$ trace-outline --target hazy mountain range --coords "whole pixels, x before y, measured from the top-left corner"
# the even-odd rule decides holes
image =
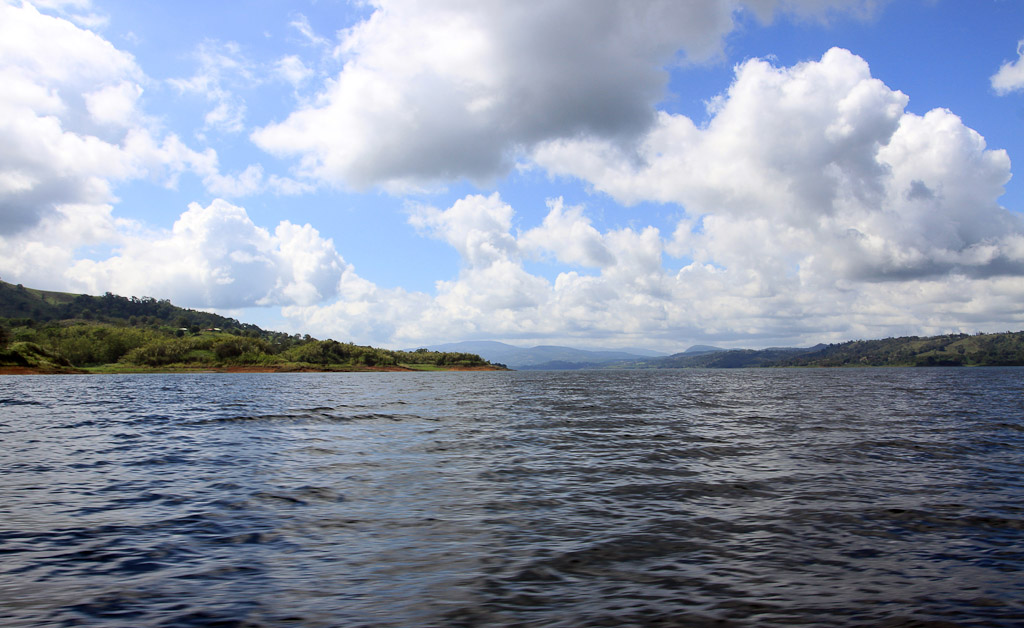
[[[963,333],[926,337],[907,337],[849,341],[836,344],[819,344],[806,348],[729,349],[700,345],[694,346],[681,353],[666,355],[644,350],[588,351],[564,347],[548,346],[521,348],[495,342],[456,343],[436,346],[435,350],[477,353],[487,360],[501,363],[518,370],[629,369],[696,368],[883,366],[1024,366],[1024,331],[969,335]]]
[[[585,350],[562,346],[543,345],[526,348],[495,341],[466,341],[461,342],[433,345],[427,348],[436,351],[474,353],[493,363],[499,363],[518,370],[562,370],[605,367],[669,356],[665,353],[643,349],[632,348],[613,350]],[[699,346],[690,349],[700,351],[721,351],[714,347]]]

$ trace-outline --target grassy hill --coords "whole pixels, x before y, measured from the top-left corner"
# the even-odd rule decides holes
[[[223,316],[174,306],[169,301],[107,294],[95,296],[43,291],[0,282],[0,368],[12,372],[67,372],[85,369],[105,371],[176,370],[210,369],[219,370],[430,370],[460,368],[498,368],[474,354],[421,350],[396,351],[267,330]]]
[[[27,288],[20,284],[14,285],[0,281],[0,317],[9,318],[29,317],[38,320],[51,320],[65,306],[73,301],[77,295],[59,292],[51,292]]]
[[[215,328],[245,332],[254,332],[261,336],[275,336],[278,332],[268,332],[255,325],[241,323],[237,320],[211,313],[174,306],[169,300],[158,300],[151,297],[124,297],[108,293],[102,296],[43,291],[0,281],[0,319],[8,319],[15,322],[30,320],[36,323],[72,320],[89,321],[137,325]]]

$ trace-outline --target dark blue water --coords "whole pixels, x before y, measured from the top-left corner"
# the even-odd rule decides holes
[[[0,626],[1021,626],[1024,618],[1024,369],[839,369],[797,370],[365,374],[59,376],[0,376]]]

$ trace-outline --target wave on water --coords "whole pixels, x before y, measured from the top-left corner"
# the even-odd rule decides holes
[[[202,375],[0,378],[0,624],[7,626],[643,626],[1024,626],[1019,576],[1024,566],[1024,382],[1021,369],[793,370],[392,374]]]

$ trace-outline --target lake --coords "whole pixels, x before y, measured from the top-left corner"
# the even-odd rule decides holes
[[[1024,368],[844,369],[38,376],[0,376],[0,626],[795,626],[1021,626],[1024,613]]]

